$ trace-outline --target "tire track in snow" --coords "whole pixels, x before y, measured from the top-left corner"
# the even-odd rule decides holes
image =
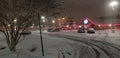
[[[55,36],[60,37],[71,40],[83,43],[84,44],[91,46],[96,54],[96,58],[100,58],[100,50],[99,52],[98,48],[102,51],[110,58],[116,58],[114,56],[118,55],[116,54],[114,54],[107,50],[108,49],[103,48],[103,46],[100,46],[92,42],[94,41],[83,38],[81,39],[78,37],[71,36],[65,35],[55,34],[57,35],[52,35]],[[113,48],[116,48],[112,46],[110,46]],[[96,47],[98,49],[93,48]],[[103,42],[102,44],[104,44]],[[107,45],[106,43],[105,45]],[[97,41],[96,40],[96,42],[97,42]],[[117,49],[118,51],[118,48]]]

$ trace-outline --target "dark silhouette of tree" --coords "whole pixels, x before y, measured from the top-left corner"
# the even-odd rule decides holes
[[[6,41],[10,50],[12,51],[16,51],[16,46],[19,42],[21,38],[21,33],[25,31],[31,24],[33,20],[34,17],[37,16],[38,11],[39,13],[43,13],[50,10],[52,7],[56,7],[57,5],[54,3],[57,1],[53,0],[0,0],[0,31],[3,32],[6,37]]]

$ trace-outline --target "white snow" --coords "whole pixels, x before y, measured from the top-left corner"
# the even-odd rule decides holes
[[[70,30],[72,31],[67,31],[55,32],[57,34],[68,35],[73,36],[80,37],[88,39],[92,39],[96,40],[109,42],[115,44],[120,45],[120,30],[116,30],[115,33],[114,32],[113,34],[111,30],[104,30],[96,31],[96,33],[95,34],[81,33],[77,33],[77,30],[72,30],[74,31]]]
[[[92,39],[96,40],[105,41],[116,44],[118,44],[119,46],[120,42],[119,44],[120,40],[120,35],[119,31],[114,32],[116,33],[111,33],[111,31],[109,30],[96,31],[96,33],[95,34],[81,33],[77,33],[77,31],[75,30],[73,31],[68,31],[64,32],[66,31],[56,32],[50,32],[50,33],[46,31],[43,31],[43,36],[44,48],[45,56],[42,56],[41,46],[39,34],[39,31],[32,31],[32,34],[24,37],[26,38],[18,44],[17,47],[17,52],[13,52],[9,51],[9,49],[8,48],[1,50],[0,51],[0,58],[64,58],[62,57],[69,58],[74,58],[73,56],[75,52],[75,47],[72,46],[75,45],[77,42],[66,40],[68,39],[60,38],[56,37],[47,35],[48,34],[57,34],[68,35],[78,37],[82,37],[86,39]],[[2,36],[4,35],[0,33],[0,47],[7,46],[4,39],[6,37]],[[31,49],[33,48],[37,48],[36,51],[32,52],[30,52],[30,48]],[[76,47],[78,46],[79,49],[81,47],[77,45]],[[80,52],[77,50],[76,50],[76,51]]]
[[[68,41],[66,41],[60,38],[49,36],[45,34],[43,34],[44,49],[45,56],[42,56],[41,46],[39,34],[39,31],[32,31],[32,34],[30,35],[25,36],[25,39],[20,42],[17,46],[17,52],[13,53],[15,52],[8,51],[10,50],[8,48],[1,50],[0,51],[0,58],[18,58],[16,57],[21,58],[61,58],[65,55],[62,54],[67,54],[67,52],[68,52],[72,53],[73,51],[72,52],[72,48],[69,44]],[[0,41],[1,39],[0,44],[0,46],[6,46],[5,40],[4,39],[5,37],[4,36],[0,36]],[[30,52],[30,49],[34,48],[35,46],[37,48],[36,51],[32,52]],[[64,57],[70,58],[73,56],[71,55],[67,55]],[[47,33],[45,30],[43,33]],[[2,33],[1,35],[3,35]]]

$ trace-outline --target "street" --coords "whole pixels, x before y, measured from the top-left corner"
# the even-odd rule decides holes
[[[107,38],[111,38],[110,37],[108,33],[98,34],[100,35],[94,34],[88,34],[90,35],[86,34],[79,34],[79,35],[76,33],[73,32],[69,33],[71,32],[67,32],[65,33],[52,33],[52,36],[54,36],[62,38],[69,40],[75,41],[73,42],[75,43],[71,44],[74,50],[74,57],[72,58],[90,58],[88,57],[95,58],[119,58],[120,56],[120,48],[119,44],[117,45],[107,42],[108,41],[109,41],[111,40]],[[115,39],[114,37],[113,39]]]

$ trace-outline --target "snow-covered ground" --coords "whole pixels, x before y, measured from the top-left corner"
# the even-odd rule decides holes
[[[8,48],[1,50],[0,51],[0,58],[61,58],[65,57],[68,58],[72,58],[72,54],[73,52],[72,48],[69,43],[69,42],[64,40],[60,38],[55,37],[44,34],[43,35],[44,49],[45,56],[42,56],[41,46],[39,34],[39,31],[32,31],[32,34],[24,37],[26,38],[20,42],[17,46],[17,52],[10,52]],[[4,39],[5,37],[4,38],[3,34],[1,34],[0,39],[0,47],[7,46]],[[31,50],[32,48],[36,48],[37,49],[33,52],[30,52],[30,48]],[[46,33],[45,31],[42,33]]]
[[[94,34],[82,33],[78,33],[75,31],[66,31],[56,32],[52,32],[48,33],[49,35],[61,38],[65,38],[63,39],[74,41],[71,45],[73,47],[74,51],[74,57],[72,58],[120,58],[120,47],[119,42],[120,38],[119,33],[120,35],[119,31],[115,32],[116,33],[111,33],[111,31],[109,30],[103,30],[105,31],[101,30],[103,31],[96,31],[96,33]]]
[[[32,31],[32,34],[25,37],[25,39],[18,44],[17,47],[17,52],[10,52],[8,48],[1,50],[0,51],[0,58],[119,58],[120,56],[120,46],[118,46],[119,44],[120,38],[119,34],[120,35],[119,31],[115,32],[116,33],[111,33],[110,30],[102,31],[96,31],[96,33],[95,34],[81,33],[77,33],[77,31],[73,30],[75,31],[67,31],[55,32],[51,32],[43,31],[43,36],[44,48],[45,56],[42,56],[41,46],[40,42],[39,31]],[[7,46],[5,42],[3,34],[0,33],[0,47]],[[37,49],[33,52],[30,52],[30,51],[32,48],[36,48]],[[110,43],[114,43],[115,44],[112,44]],[[106,42],[111,42],[109,43]],[[116,44],[118,45],[113,45]],[[96,41],[97,40],[99,41]]]

